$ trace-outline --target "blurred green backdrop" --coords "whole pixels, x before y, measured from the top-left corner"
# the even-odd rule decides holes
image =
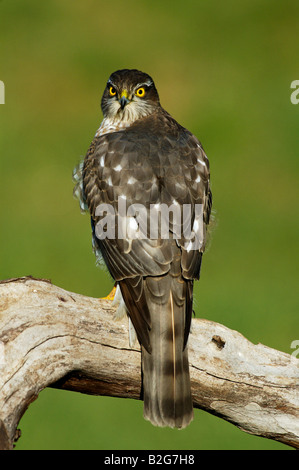
[[[291,81],[299,79],[298,60],[299,3],[292,0],[229,0],[225,2],[198,0],[134,0],[106,2],[98,0],[75,1],[71,0],[1,0],[0,5],[0,79],[5,83],[6,103],[0,106],[0,170],[1,184],[0,279],[25,275],[48,278],[65,289],[95,297],[105,296],[113,285],[110,278],[96,266],[92,251],[89,218],[80,214],[78,203],[72,197],[72,170],[86,151],[101,120],[100,98],[109,74],[120,68],[138,68],[150,74],[155,80],[163,106],[181,123],[200,138],[210,160],[212,183],[217,224],[210,247],[204,258],[201,281],[195,286],[196,314],[238,330],[249,339],[291,353],[290,343],[298,337],[298,203],[299,107],[290,103]],[[142,402],[84,395],[47,389],[30,406],[20,423],[22,434],[16,449],[288,449],[283,445],[245,434],[230,424],[196,409],[194,422],[184,431],[156,429],[142,419]]]

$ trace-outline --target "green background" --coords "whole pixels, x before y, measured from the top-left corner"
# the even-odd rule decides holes
[[[89,217],[80,214],[78,203],[72,196],[72,169],[84,155],[101,121],[100,99],[109,74],[120,68],[138,68],[150,74],[155,80],[163,106],[182,124],[199,137],[210,160],[216,222],[210,247],[204,257],[201,280],[195,287],[195,315],[218,322],[239,331],[251,341],[291,353],[291,342],[299,338],[298,323],[298,204],[299,106],[291,103],[291,81],[299,79],[298,60],[299,3],[295,1],[229,0],[225,2],[200,0],[103,1],[89,0],[1,0],[0,5],[0,79],[5,83],[6,103],[0,107],[0,279],[26,275],[51,279],[53,283],[68,290],[95,297],[106,296],[112,286],[112,280],[96,266],[92,251]],[[229,424],[200,410],[195,410],[195,421],[184,431],[155,428],[142,419],[142,403],[132,400],[87,396],[76,393],[46,389],[29,408],[20,422],[22,434],[16,449],[289,449],[284,445],[246,434]]]

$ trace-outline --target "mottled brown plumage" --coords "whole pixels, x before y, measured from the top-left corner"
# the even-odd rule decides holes
[[[202,254],[205,247],[205,229],[209,222],[212,200],[209,182],[209,163],[201,145],[194,135],[176,122],[160,105],[158,94],[152,79],[148,75],[136,70],[121,70],[111,75],[102,98],[103,121],[91,145],[78,178],[81,191],[81,205],[88,207],[91,215],[95,252],[101,253],[110,273],[119,285],[124,302],[142,348],[142,357],[144,400],[144,417],[156,425],[182,428],[188,425],[193,416],[187,349],[192,312],[193,280],[199,279]],[[115,238],[98,239],[96,228],[104,215],[97,214],[97,207],[102,203],[110,204],[117,214],[119,210],[118,201],[123,201],[126,209],[133,204],[141,204],[145,207],[146,221],[150,222],[150,208],[158,211],[161,204],[181,206],[188,203],[191,208],[190,222],[196,233],[194,213],[195,204],[203,204],[204,240],[199,250],[189,249],[188,241],[181,232],[176,239],[176,233],[180,228],[170,217],[169,237],[163,240],[160,230],[157,239],[150,238],[149,223],[144,229],[147,238],[119,238],[118,222],[115,218]],[[141,224],[136,217],[126,217],[125,223],[141,230]]]

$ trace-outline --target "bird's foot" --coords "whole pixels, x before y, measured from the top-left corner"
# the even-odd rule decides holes
[[[111,291],[108,295],[108,296],[100,298],[100,300],[108,300],[113,301],[115,296],[116,290],[116,284]]]

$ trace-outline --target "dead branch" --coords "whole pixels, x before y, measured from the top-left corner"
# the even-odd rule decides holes
[[[12,449],[17,432],[17,426],[21,417],[29,405],[45,387],[49,386],[91,394],[141,399],[140,351],[138,347],[131,349],[128,344],[127,321],[114,320],[114,310],[110,301],[90,298],[63,290],[47,281],[24,277],[0,282],[0,449]],[[259,344],[254,345],[239,333],[211,321],[194,319],[189,342],[189,357],[194,405],[231,422],[246,432],[271,439],[299,448],[299,362],[295,357]]]

